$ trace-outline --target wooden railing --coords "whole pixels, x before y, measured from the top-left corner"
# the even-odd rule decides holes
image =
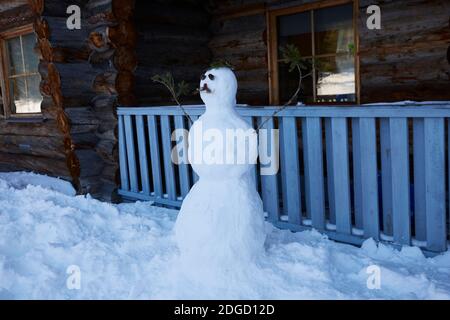
[[[263,128],[279,130],[280,169],[277,175],[260,175],[256,169],[255,177],[269,220],[278,227],[298,231],[314,228],[328,235],[330,239],[360,245],[367,237],[397,245],[417,245],[426,252],[435,253],[447,251],[449,215],[450,146],[450,105],[440,104],[405,106],[382,105],[359,107],[289,107],[272,118],[275,107],[238,107],[239,113],[256,127],[269,117]],[[188,164],[174,165],[171,159],[172,148],[177,144],[170,138],[174,129],[187,129],[188,123],[180,110],[175,107],[118,108],[119,124],[119,147],[121,182],[120,195],[129,200],[148,200],[163,205],[179,207],[190,188],[198,178]],[[186,108],[192,118],[197,119],[205,110],[201,105]]]

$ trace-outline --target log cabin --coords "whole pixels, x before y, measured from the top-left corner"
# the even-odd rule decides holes
[[[279,47],[288,43],[297,44],[303,56],[326,65],[327,71],[313,69],[313,76],[304,83],[300,100],[306,104],[361,104],[407,100],[421,101],[450,100],[450,2],[446,0],[242,0],[135,0],[0,0],[0,84],[1,88],[0,111],[0,171],[26,170],[63,178],[71,181],[79,193],[87,193],[104,200],[118,200],[117,189],[120,184],[116,106],[162,106],[174,104],[167,92],[150,79],[154,75],[170,71],[176,80],[186,80],[194,89],[200,75],[213,61],[226,60],[234,67],[239,81],[238,103],[252,105],[278,105],[285,102],[295,87],[296,79],[279,60]],[[369,30],[366,25],[367,9],[371,4],[381,7],[381,30]],[[68,18],[67,7],[75,4],[81,8],[81,29],[69,30],[66,24]],[[193,95],[186,98],[186,103],[200,103],[199,98]]]

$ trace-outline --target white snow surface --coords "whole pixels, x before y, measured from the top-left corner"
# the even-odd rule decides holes
[[[296,233],[278,230],[266,222],[266,230],[269,234],[265,244],[265,257],[253,264],[235,267],[232,260],[225,266],[223,273],[205,275],[188,272],[178,261],[179,254],[172,232],[177,212],[141,202],[116,205],[100,202],[88,196],[76,196],[66,193],[71,187],[67,182],[47,177],[22,173],[0,174],[0,299],[368,299],[450,299],[450,252],[431,258],[425,258],[419,249],[405,246],[401,252],[368,239],[361,248],[334,242],[315,231]],[[67,267],[77,265],[81,272],[81,289],[69,290],[66,285]],[[378,265],[381,271],[381,289],[367,289],[367,266]],[[204,261],[205,269],[209,261]]]

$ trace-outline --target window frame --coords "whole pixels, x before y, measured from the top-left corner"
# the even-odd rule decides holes
[[[11,29],[0,33],[0,80],[3,102],[3,114],[0,113],[0,119],[5,119],[11,121],[15,121],[26,122],[28,119],[32,122],[42,118],[42,111],[37,113],[16,113],[12,112],[12,101],[9,81],[10,77],[9,72],[10,62],[7,45],[7,41],[13,38],[33,33],[35,33],[33,24],[29,24]]]
[[[348,4],[353,3],[353,25],[355,44],[354,64],[355,70],[355,91],[356,101],[343,103],[339,102],[335,103],[331,103],[315,102],[310,105],[347,105],[360,104],[360,72],[359,49],[359,35],[358,28],[359,4],[359,0],[327,0],[277,9],[268,10],[266,15],[267,23],[268,62],[269,100],[270,105],[280,105],[279,74],[278,65],[279,61],[278,52],[278,36],[277,19],[281,16],[289,15]],[[313,83],[315,80],[315,72],[313,72]],[[311,23],[315,23],[312,19]],[[314,35],[311,37],[314,39]]]

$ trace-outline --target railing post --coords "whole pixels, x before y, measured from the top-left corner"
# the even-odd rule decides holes
[[[444,118],[425,118],[424,123],[425,149],[425,181],[426,211],[427,249],[436,252],[442,252],[446,250],[447,246],[446,217],[445,182],[445,151]]]
[[[361,183],[361,192],[364,236],[367,238],[372,238],[379,241],[379,216],[378,193],[378,189],[376,136],[375,119],[373,118],[359,118],[360,144],[360,149]]]
[[[312,226],[318,230],[325,230],[324,185],[323,157],[322,136],[322,131],[321,118],[317,117],[309,118],[303,118],[303,123],[302,127],[303,133],[304,152],[305,172],[306,199],[307,209],[312,221]]]

